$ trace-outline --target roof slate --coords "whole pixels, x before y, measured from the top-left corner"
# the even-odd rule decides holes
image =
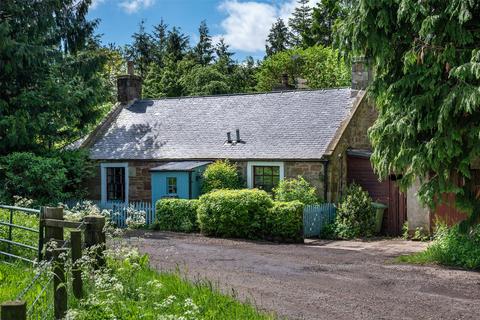
[[[91,159],[107,160],[120,159],[164,160],[235,159],[263,159],[320,159],[343,121],[347,118],[354,101],[350,88],[337,89],[277,92],[272,93],[175,98],[155,100],[139,100],[121,111],[105,133],[95,139],[90,148]],[[231,132],[234,140],[236,128],[240,130],[241,139],[245,143],[227,144],[227,132]]]

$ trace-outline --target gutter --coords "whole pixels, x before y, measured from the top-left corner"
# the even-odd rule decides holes
[[[192,199],[192,171],[190,171],[188,172],[189,182],[189,199]]]
[[[329,160],[327,159],[320,159],[320,161],[323,165],[324,173],[324,189],[324,201],[327,202],[328,200],[328,172]]]

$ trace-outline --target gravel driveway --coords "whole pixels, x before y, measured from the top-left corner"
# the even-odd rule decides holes
[[[295,319],[480,319],[480,273],[441,268],[396,264],[393,257],[410,252],[423,250],[425,243],[396,240],[385,240],[370,242],[324,241],[310,242],[303,245],[291,245],[208,238],[202,236],[157,232],[148,232],[130,236],[129,241],[150,255],[152,265],[161,270],[173,270],[178,267],[192,279],[209,279],[227,293],[234,292],[240,299],[250,301],[262,310],[273,311],[282,318]]]

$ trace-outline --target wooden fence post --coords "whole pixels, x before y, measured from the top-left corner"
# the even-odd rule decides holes
[[[6,302],[1,305],[1,310],[0,312],[1,316],[0,320],[26,320],[26,302],[24,301],[9,301],[11,302]]]
[[[96,253],[96,258],[97,262],[96,267],[101,267],[105,265],[105,260],[103,254],[104,249],[105,251],[105,245],[106,239],[104,230],[105,222],[105,217],[101,216],[84,216],[84,222],[86,223],[85,234],[85,243],[87,248],[94,246],[98,246]]]
[[[73,279],[72,283],[74,296],[78,299],[82,298],[83,294],[83,286],[80,266],[78,265],[78,261],[82,256],[82,244],[81,240],[82,230],[71,230],[70,233],[71,248],[72,262],[72,271]]]
[[[50,241],[58,240],[59,242],[63,242],[64,238],[63,227],[54,227],[45,225],[44,243],[46,244]],[[63,207],[44,207],[43,212],[43,219],[51,219],[62,220],[64,219],[63,214]],[[48,256],[47,254],[47,258],[51,258]]]
[[[53,254],[53,265],[54,303],[54,313],[55,319],[62,319],[65,317],[67,310],[67,292],[65,272],[65,262],[64,260],[67,253],[67,248],[56,248],[52,250]]]

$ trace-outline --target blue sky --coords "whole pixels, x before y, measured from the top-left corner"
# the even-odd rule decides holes
[[[287,21],[296,5],[296,0],[253,0],[249,1],[239,0],[93,0],[93,4],[88,17],[101,19],[98,31],[102,36],[103,44],[114,43],[121,45],[130,43],[132,34],[138,29],[138,24],[143,18],[146,22],[147,31],[151,30],[152,25],[159,23],[162,17],[168,25],[181,27],[182,31],[190,37],[191,45],[195,44],[198,38],[197,33],[198,26],[203,19],[207,20],[210,32],[216,42],[222,36],[230,46],[232,51],[236,52],[236,59],[241,60],[250,55],[257,59],[263,58],[265,48],[265,39],[272,24],[279,16]],[[311,7],[319,0],[310,0]]]

